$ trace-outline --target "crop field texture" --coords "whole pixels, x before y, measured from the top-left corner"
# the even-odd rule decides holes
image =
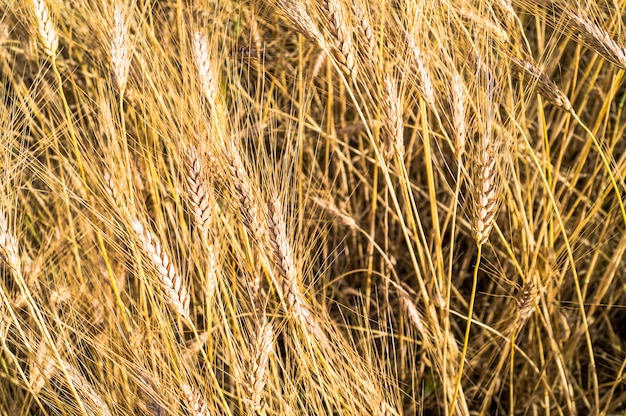
[[[626,80],[626,0],[0,0],[0,416],[123,416],[195,416],[608,415],[626,415]]]

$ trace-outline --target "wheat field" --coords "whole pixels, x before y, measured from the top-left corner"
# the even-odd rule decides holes
[[[626,415],[626,183],[626,82],[626,0],[0,0],[0,275],[0,416],[48,415],[263,415]]]

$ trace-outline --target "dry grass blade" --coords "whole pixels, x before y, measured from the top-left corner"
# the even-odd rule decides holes
[[[169,257],[162,246],[157,237],[144,227],[140,221],[135,219],[131,224],[137,238],[141,242],[143,249],[151,261],[153,266],[158,274],[161,288],[166,298],[176,312],[181,316],[187,319],[189,318],[189,306],[190,298],[183,280],[179,275]]]

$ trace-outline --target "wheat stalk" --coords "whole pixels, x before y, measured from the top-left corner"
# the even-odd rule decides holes
[[[129,30],[124,11],[121,6],[116,4],[113,19],[113,29],[110,48],[111,60],[113,71],[113,79],[118,90],[122,94],[126,87],[131,59],[131,55],[129,43]]]
[[[131,223],[132,228],[136,236],[141,243],[144,251],[150,259],[159,276],[160,285],[168,301],[176,312],[184,318],[189,319],[189,306],[190,298],[183,280],[175,269],[169,257],[155,235],[145,228],[139,220],[133,219]]]
[[[285,223],[280,202],[277,197],[273,197],[268,204],[268,224],[270,244],[274,254],[274,265],[281,282],[282,295],[288,309],[308,332],[321,341],[326,339],[319,326],[313,319],[313,317],[301,292],[299,285],[298,273],[293,258],[292,249],[287,238]]]
[[[45,53],[52,57],[54,57],[57,51],[59,40],[48,8],[44,0],[33,0],[35,19],[36,17],[37,27],[41,43]]]

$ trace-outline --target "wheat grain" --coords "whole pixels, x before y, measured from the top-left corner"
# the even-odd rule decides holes
[[[150,259],[159,276],[160,285],[168,301],[176,312],[184,318],[189,318],[189,304],[190,298],[183,280],[179,275],[167,254],[155,235],[145,228],[139,220],[135,219],[130,223],[136,236],[141,243],[144,250]]]
[[[124,11],[121,6],[116,5],[114,10],[113,29],[110,48],[111,60],[113,71],[113,80],[119,92],[123,93],[126,87],[131,59],[131,55],[129,41],[129,31]]]
[[[53,57],[56,55],[59,41],[51,15],[47,6],[44,0],[33,0],[35,19],[36,17],[37,27],[41,43],[46,54]]]

